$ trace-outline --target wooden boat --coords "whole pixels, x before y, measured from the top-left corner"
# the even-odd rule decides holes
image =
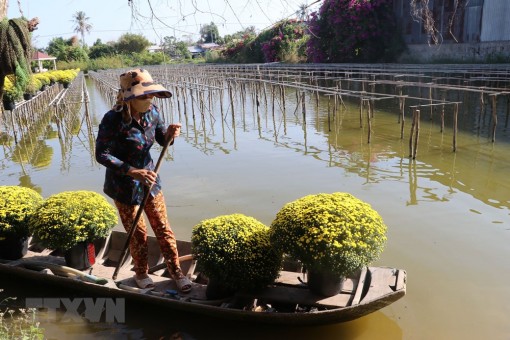
[[[175,284],[168,276],[160,254],[158,244],[154,237],[149,237],[149,257],[150,275],[155,283],[155,289],[138,289],[134,281],[130,257],[121,268],[115,282],[111,278],[123,249],[127,235],[123,232],[114,231],[107,240],[96,242],[96,262],[91,269],[81,271],[65,266],[65,260],[53,251],[39,248],[37,244],[31,244],[27,255],[20,260],[10,261],[0,260],[0,275],[15,280],[29,280],[33,282],[42,281],[56,287],[71,287],[82,294],[93,297],[116,297],[139,303],[158,305],[175,311],[191,313],[234,321],[240,321],[281,325],[313,325],[337,323],[356,319],[378,310],[403,297],[406,292],[406,272],[401,269],[382,267],[368,267],[347,278],[340,293],[331,297],[318,296],[311,293],[305,283],[305,274],[298,268],[291,269],[289,264],[285,265],[276,282],[258,293],[239,293],[221,300],[208,300],[205,294],[207,282],[201,274],[196,272],[196,266],[190,254],[191,246],[190,242],[178,241],[179,252],[183,271],[193,280],[193,290],[186,294],[178,293]]]

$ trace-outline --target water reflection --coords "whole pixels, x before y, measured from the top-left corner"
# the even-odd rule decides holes
[[[90,160],[94,163],[93,151],[95,139],[92,123],[88,110],[88,101],[82,101],[82,86],[83,76],[81,75],[70,89],[59,91],[51,103],[44,103],[44,105],[32,105],[25,103],[21,108],[10,113],[10,118],[5,112],[2,117],[1,122],[5,131],[1,132],[0,137],[5,159],[20,164],[22,176],[27,176],[32,170],[39,171],[49,167],[53,161],[55,144],[48,145],[47,141],[58,138],[58,143],[60,147],[60,171],[68,171],[72,162],[74,138],[78,140],[87,149]],[[46,111],[38,111],[42,106]]]

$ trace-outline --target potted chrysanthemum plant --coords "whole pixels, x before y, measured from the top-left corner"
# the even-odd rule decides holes
[[[343,278],[378,259],[385,245],[387,228],[378,212],[372,209],[370,205],[347,193],[338,192],[329,194],[323,193],[306,196],[285,205],[277,214],[271,225],[271,242],[276,248],[295,259],[303,263],[308,273],[308,285],[311,290],[322,295],[335,295],[340,291]],[[321,285],[328,278],[334,279],[328,285]]]
[[[57,193],[47,198],[44,202],[34,213],[29,220],[29,228],[34,237],[45,247],[64,252],[67,265],[80,269],[88,268],[94,263],[95,255],[93,241],[107,237],[118,221],[116,209],[100,194],[92,191],[81,190]]]
[[[209,298],[220,298],[224,292],[249,291],[261,289],[274,282],[278,276],[282,261],[282,254],[272,247],[269,237],[269,227],[254,218],[240,214],[234,214],[220,216],[202,221],[192,229],[192,250],[193,256],[197,261],[197,269],[208,277],[209,281],[206,293]],[[222,286],[224,290],[218,293],[212,288]]]
[[[27,222],[29,218],[43,201],[43,197],[37,192],[30,188],[18,186],[0,186],[0,258],[4,259],[13,260],[18,259],[26,255],[27,251],[29,232]]]
[[[10,77],[4,77],[4,90],[2,99],[2,103],[5,110],[10,110],[10,111],[14,110],[16,106],[16,102],[23,98],[23,92],[17,87],[15,85],[10,79]]]

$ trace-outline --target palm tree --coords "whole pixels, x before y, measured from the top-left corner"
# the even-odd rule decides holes
[[[79,33],[80,33],[82,40],[82,46],[85,46],[85,32],[90,33],[91,29],[92,29],[92,25],[87,22],[90,18],[86,16],[86,14],[82,11],[77,11],[73,16],[73,21],[75,24],[74,32]]]
[[[8,2],[7,0],[0,0],[0,20],[7,16]]]
[[[297,15],[299,20],[303,22],[307,20],[308,20],[308,8],[310,6],[305,3],[299,5],[299,9],[300,10],[296,11],[296,15]]]

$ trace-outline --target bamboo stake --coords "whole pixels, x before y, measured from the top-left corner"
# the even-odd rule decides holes
[[[416,159],[416,157],[418,146],[419,137],[420,125],[420,110],[416,110],[416,120],[415,129],[414,144],[413,155],[413,159]]]
[[[306,124],[306,116],[305,99],[305,92],[302,92],[301,95],[302,112],[303,120],[303,124]]]
[[[331,96],[328,96],[328,106],[327,104],[328,110],[328,131],[331,132],[331,106],[330,108],[331,104]]]
[[[506,111],[505,128],[509,127],[508,126],[510,114],[510,96],[507,95],[507,102]]]
[[[493,144],[495,141],[496,133],[496,129],[498,121],[497,112],[497,97],[496,95],[492,95],[491,97],[492,101],[492,127],[491,131],[492,139]]]
[[[366,100],[367,112],[368,133],[368,144],[370,144],[371,143],[372,129],[373,105],[373,104],[370,100]]]
[[[457,132],[458,126],[457,122],[458,112],[458,104],[456,103],[454,107],[453,127],[453,151],[456,152],[457,146]]]
[[[410,132],[409,141],[409,157],[412,158],[414,153],[413,142],[413,137],[415,132],[416,118],[416,111],[418,110],[413,110],[412,113],[412,120]]]

